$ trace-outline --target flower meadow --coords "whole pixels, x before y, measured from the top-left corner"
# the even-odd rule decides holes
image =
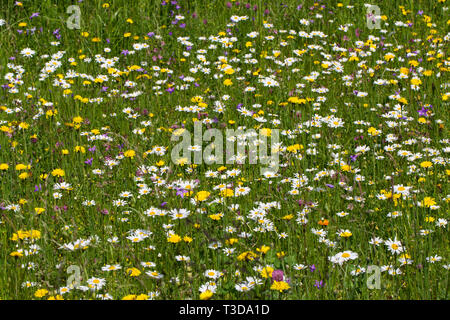
[[[363,1],[177,1],[97,0],[73,1],[81,16],[60,1],[3,1],[0,10],[0,299],[97,299],[166,300],[185,299],[447,299],[449,290],[449,142],[449,4],[447,0],[379,1],[377,15],[370,15],[370,4]],[[279,142],[269,150],[279,158],[278,170],[260,171],[261,163],[248,163],[248,152],[236,154],[232,162],[193,163],[184,157],[175,162],[170,154],[177,142],[171,138],[191,131],[200,122],[205,129],[259,130],[267,139],[279,132]],[[203,141],[189,148],[193,155],[212,142]],[[248,146],[247,134],[226,140]]]

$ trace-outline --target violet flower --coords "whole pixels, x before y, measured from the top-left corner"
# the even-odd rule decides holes
[[[429,110],[425,108],[424,109],[423,105],[421,109],[416,112],[418,112],[420,116],[427,116],[427,113]]]
[[[176,196],[180,195],[182,199],[183,197],[184,199],[184,194],[188,193],[188,191],[182,188],[178,189],[175,190],[177,190],[176,195]]]
[[[318,288],[319,289],[324,286],[323,280],[320,280],[320,282],[317,280],[315,280],[315,282],[314,286]]]

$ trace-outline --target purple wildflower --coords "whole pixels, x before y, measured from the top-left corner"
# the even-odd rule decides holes
[[[423,105],[421,109],[416,112],[418,112],[420,116],[427,116],[427,113],[429,110],[425,108],[424,109]]]
[[[184,199],[184,194],[188,193],[189,191],[186,190],[182,188],[178,188],[180,189],[175,189],[177,190],[176,194],[177,196],[180,195],[182,199],[183,197]]]
[[[319,280],[315,280],[315,282],[314,286],[318,288],[319,289],[324,286],[323,280],[317,281]]]

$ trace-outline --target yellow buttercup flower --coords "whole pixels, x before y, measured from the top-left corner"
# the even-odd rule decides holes
[[[34,296],[39,298],[43,297],[48,294],[48,290],[46,289],[39,289],[35,292]]]
[[[124,156],[129,158],[133,159],[136,154],[134,150],[128,150],[124,152]]]
[[[264,278],[271,278],[272,276],[272,274],[274,270],[272,267],[268,266],[269,267],[264,267],[261,272],[261,276]]]
[[[220,191],[220,195],[224,197],[232,197],[234,195],[234,191],[231,189],[227,189],[229,188],[225,189],[224,189]]]
[[[79,116],[75,116],[77,117],[74,117],[72,121],[77,124],[79,124],[83,122],[83,118]]]
[[[433,206],[436,205],[435,199],[431,197],[425,197],[423,201],[422,202],[423,205],[427,207]]]
[[[206,191],[200,191],[196,194],[195,199],[198,201],[203,201],[205,200],[210,196],[210,192]]]
[[[135,277],[140,275],[141,273],[142,272],[138,269],[134,267],[130,268],[129,269],[128,267],[127,272],[131,277]]]
[[[253,252],[249,251],[245,251],[247,252],[244,252],[237,257],[237,260],[240,261],[248,260],[250,261],[254,260],[254,259],[256,256]]]
[[[424,161],[419,165],[423,168],[428,168],[432,166],[432,162],[428,161]]]
[[[173,243],[177,243],[181,241],[181,237],[180,236],[176,234],[171,234],[173,235],[170,235],[167,239],[168,242]]]
[[[271,290],[275,290],[281,292],[285,291],[286,290],[290,289],[290,287],[288,283],[284,281],[274,281],[270,288]]]
[[[200,299],[202,300],[206,300],[210,299],[213,295],[213,292],[209,290],[207,290],[203,292],[200,295]]]
[[[65,174],[64,170],[63,170],[59,168],[55,169],[50,173],[54,176],[62,177],[66,175]]]
[[[270,249],[270,247],[265,245],[260,246],[262,247],[256,249],[256,251],[260,252],[264,254],[266,254]]]
[[[273,131],[269,128],[263,128],[259,130],[260,134],[264,136],[270,137],[272,132]]]

